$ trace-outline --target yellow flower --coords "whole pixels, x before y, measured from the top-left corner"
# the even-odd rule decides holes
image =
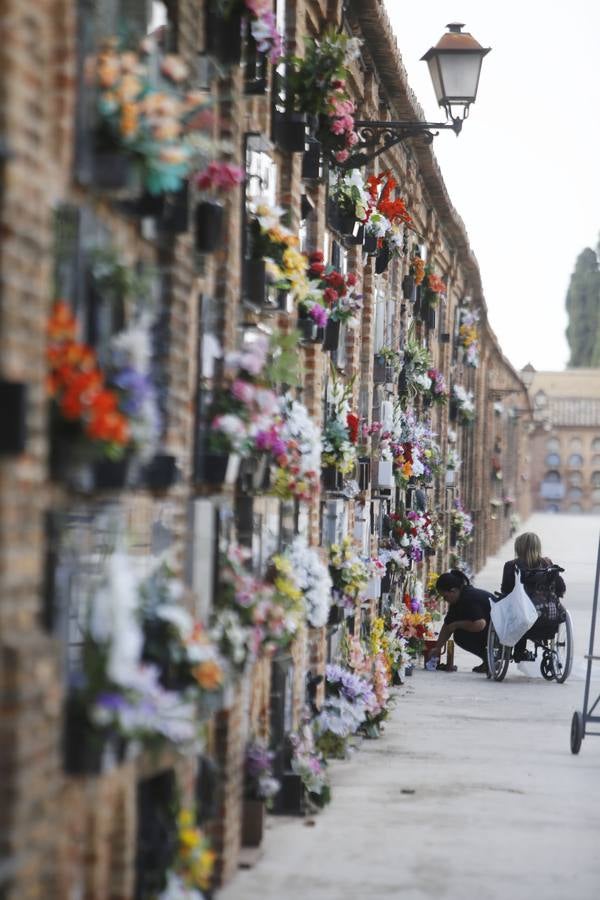
[[[179,833],[179,840],[184,850],[190,850],[197,846],[200,842],[200,837],[198,831],[190,827],[182,828]]]
[[[284,251],[283,257],[283,261],[285,268],[289,272],[305,273],[307,261],[303,254],[292,248],[289,248]]]
[[[179,812],[178,819],[178,824],[180,828],[186,828],[192,826],[194,821],[192,812],[187,809],[183,809]]]

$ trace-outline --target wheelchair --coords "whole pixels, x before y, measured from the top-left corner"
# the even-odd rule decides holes
[[[532,636],[527,639],[534,643],[535,662],[541,654],[540,665],[541,674],[546,680],[564,683],[570,675],[573,658],[573,633],[572,622],[569,612],[565,610],[565,620],[556,624],[545,623],[539,620],[532,627]],[[510,663],[513,659],[513,648],[502,645],[490,619],[487,646],[488,679],[501,682],[506,676]]]

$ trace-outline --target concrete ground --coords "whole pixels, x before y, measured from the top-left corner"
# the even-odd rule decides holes
[[[218,895],[220,900],[358,900],[382,898],[466,900],[597,900],[600,896],[600,738],[586,737],[578,757],[570,753],[570,722],[573,711],[582,708],[585,669],[582,657],[587,650],[600,518],[536,515],[523,528],[541,534],[544,552],[566,568],[567,602],[575,624],[575,664],[572,676],[563,686],[542,680],[533,664],[511,665],[505,681],[498,684],[470,671],[475,658],[458,650],[456,674],[418,670],[397,692],[397,703],[381,740],[365,741],[350,760],[331,763],[332,804],[312,820],[270,817],[261,860],[251,869],[242,871]],[[510,543],[477,575],[477,586],[498,589],[503,561],[513,556]],[[599,663],[591,689],[600,693]]]

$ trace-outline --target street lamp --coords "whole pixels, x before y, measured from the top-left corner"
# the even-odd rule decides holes
[[[464,120],[468,117],[470,106],[476,99],[483,57],[490,52],[490,48],[484,48],[468,33],[462,33],[463,23],[451,23],[446,26],[449,30],[442,37],[435,47],[430,48],[422,58],[428,65],[438,103],[446,111],[447,121],[442,123],[397,121],[377,121],[355,120],[355,129],[360,138],[350,158],[339,167],[347,169],[356,168],[367,164],[393,146],[410,137],[422,136],[426,143],[431,143],[440,129],[452,129],[456,135],[460,134]]]

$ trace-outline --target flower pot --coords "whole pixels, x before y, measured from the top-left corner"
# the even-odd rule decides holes
[[[426,321],[427,326],[430,330],[434,330],[436,325],[436,309],[428,305]]]
[[[247,260],[245,268],[245,297],[255,306],[273,309],[277,308],[278,304],[276,292],[271,293],[266,268],[266,261],[262,260]]]
[[[88,719],[85,708],[76,698],[70,697],[66,701],[63,731],[63,755],[65,773],[72,775],[98,775],[121,762],[125,757],[126,741],[121,736],[108,730],[96,727]]]
[[[440,342],[446,344],[450,343],[451,337],[452,336],[448,333],[440,333]]]
[[[173,235],[187,233],[190,227],[189,196],[189,187],[186,182],[180,190],[171,192],[164,195],[163,209],[157,221],[157,227],[160,233]]]
[[[404,367],[399,374],[398,383],[398,390],[400,395],[406,395],[408,389],[408,385],[406,372]]]
[[[375,354],[374,360],[373,373],[373,380],[375,384],[383,384],[387,382],[387,370],[388,368],[384,357]]]
[[[321,142],[309,136],[307,144],[307,149],[303,152],[302,163],[301,176],[303,180],[318,180],[321,176]]]
[[[93,464],[93,472],[94,488],[97,490],[117,490],[125,488],[128,484],[128,480],[130,468],[130,456],[125,455],[119,460],[113,460],[103,459]]]
[[[242,50],[242,18],[239,12],[234,11],[226,17],[218,11],[215,0],[209,0],[205,6],[205,50],[222,64],[228,66],[240,65]]]
[[[455,398],[451,398],[449,404],[449,417],[451,421],[456,421],[458,417],[458,402]]]
[[[363,247],[364,252],[370,255],[374,255],[377,253],[377,249],[378,239],[376,235],[372,233],[366,233],[364,238]]]
[[[403,298],[410,300],[414,299],[415,284],[413,275],[407,274],[409,275],[405,275],[402,281],[402,286]]]
[[[26,422],[27,386],[23,383],[0,380],[0,409],[2,409],[2,427],[0,431],[0,455],[19,455],[25,451],[26,443]]]
[[[276,114],[274,122],[274,140],[281,150],[290,153],[304,153],[306,149],[307,137],[307,118],[305,113],[290,112],[283,114]]]
[[[390,489],[394,487],[393,460],[379,460],[377,464],[377,472],[375,482],[377,488],[384,489]]]
[[[97,149],[93,156],[92,163],[92,183],[97,189],[120,191],[128,188],[132,184],[134,173],[134,168],[131,158],[127,153],[117,150],[103,150]]]
[[[264,830],[265,810],[265,804],[263,799],[252,799],[244,798],[242,806],[242,845],[245,847],[257,847],[261,844]]]
[[[198,253],[210,253],[215,251],[223,244],[224,207],[216,201],[210,200],[205,200],[198,203],[194,210],[194,240],[195,248]]]
[[[322,486],[325,491],[338,492],[342,490],[343,486],[343,476],[335,466],[326,466],[322,468],[321,473]]]
[[[368,457],[360,457],[358,460],[358,480],[359,488],[360,492],[368,490],[371,478],[371,459]]]
[[[97,452],[82,438],[80,430],[77,426],[62,422],[58,423],[51,422],[51,434],[49,460],[49,474],[52,481],[58,482],[72,490],[88,493],[94,489],[94,463],[99,461]]]
[[[177,476],[177,470],[176,457],[165,454],[158,454],[144,467],[142,479],[145,486],[151,490],[164,490],[170,487],[175,483]]]
[[[375,270],[376,274],[383,274],[386,270],[392,258],[392,254],[386,247],[382,247],[377,254],[375,264]]]
[[[290,814],[303,815],[305,806],[305,790],[303,782],[299,774],[291,772],[284,772],[281,777],[281,788],[276,798],[274,811],[283,814]]]
[[[349,239],[353,239],[357,220],[354,212],[349,212],[345,209],[337,204],[333,199],[329,199],[327,206],[327,224],[342,235]]]
[[[343,623],[345,618],[345,612],[343,608],[337,605],[332,605],[329,610],[328,623],[326,623],[330,626],[335,626]]]
[[[277,298],[277,307],[279,311],[289,314],[293,311],[294,303],[292,293],[283,289],[278,289],[276,294]]]
[[[310,316],[300,313],[297,322],[297,329],[300,333],[300,339],[305,343],[321,343],[324,338],[324,329],[316,325],[316,323]]]
[[[364,240],[364,225],[360,224],[357,230],[354,224],[353,231],[350,235],[346,236],[346,242],[347,244],[359,246],[363,244]]]
[[[335,351],[339,348],[340,330],[340,321],[335,321],[330,318],[325,328],[325,334],[323,344],[323,349],[326,351]]]
[[[265,453],[258,453],[243,459],[240,464],[238,476],[238,482],[239,488],[242,493],[251,493],[262,492],[268,489],[270,470],[268,463],[268,455]]]
[[[216,485],[220,485],[225,484],[230,485],[234,484],[237,478],[240,463],[240,459],[239,455],[233,453],[227,454],[212,454],[208,453],[203,456],[203,481],[209,484]]]
[[[381,593],[389,593],[391,590],[391,576],[386,573],[381,580]]]

